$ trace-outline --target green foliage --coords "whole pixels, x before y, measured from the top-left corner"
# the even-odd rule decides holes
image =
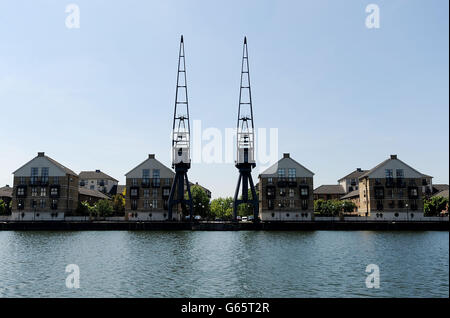
[[[112,216],[114,211],[113,204],[111,201],[112,200],[103,199],[98,201],[97,202],[94,206],[94,212],[95,210],[97,216],[104,217]]]
[[[211,201],[211,217],[214,218],[228,219],[232,219],[233,215],[233,198],[229,197],[225,198],[218,198]]]
[[[197,185],[193,185],[190,189],[191,189],[191,193],[193,202],[193,210],[194,215],[199,215],[203,218],[212,216],[210,215],[210,209],[211,211],[210,204],[210,200],[205,191],[201,186]],[[186,200],[188,197],[187,191],[185,195]]]
[[[91,210],[92,212],[93,207],[90,206],[88,202],[84,201],[82,202],[78,202],[78,206],[76,210],[76,215],[85,216],[91,215],[90,214]]]
[[[448,198],[447,198],[440,196],[434,196],[429,199],[425,199],[424,202],[424,215],[427,216],[437,216],[439,215],[441,211],[446,210],[447,207],[449,202]]]
[[[2,215],[6,214],[7,210],[6,205],[4,201],[0,199],[0,215]]]
[[[238,207],[238,215],[241,216],[246,216],[253,215],[253,208],[252,204],[247,204],[243,203],[245,204],[240,204]],[[253,196],[251,190],[252,189],[248,189],[248,196],[249,200],[253,200]],[[258,189],[257,191],[256,189],[256,193],[259,198],[259,196]],[[238,198],[241,199],[242,199],[242,195]]]
[[[117,194],[112,197],[113,211],[115,215],[119,215],[123,216],[125,212],[125,197],[120,194]]]
[[[327,200],[319,199],[314,201],[314,208],[315,212],[319,215],[326,216],[337,216],[344,212],[353,212],[356,206],[352,201],[344,200],[346,201],[334,200]]]

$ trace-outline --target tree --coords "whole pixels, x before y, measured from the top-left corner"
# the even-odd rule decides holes
[[[244,216],[253,215],[253,205],[250,203],[243,203],[238,206],[238,215],[240,216]],[[252,194],[251,189],[248,189],[248,199],[251,200],[253,199],[253,195]],[[257,189],[256,191],[257,197],[259,197],[259,193]],[[242,200],[242,195],[238,198],[241,200]]]
[[[4,201],[0,199],[0,215],[2,215],[6,214],[7,208],[6,210],[6,205]]]
[[[113,211],[115,215],[124,215],[125,209],[125,197],[121,194],[117,194],[112,197],[113,207]]]
[[[106,199],[104,199],[97,201],[97,202],[94,206],[94,211],[96,212],[97,216],[103,217],[112,216],[113,212],[114,212],[113,205],[111,201]]]
[[[343,202],[343,211],[346,212],[354,212],[357,207],[355,203],[352,201],[346,200],[341,202]]]
[[[229,197],[225,198],[218,198],[211,201],[211,216],[215,218],[228,219],[232,219],[233,215],[233,198]]]
[[[329,200],[318,199],[314,201],[314,209],[319,215],[328,216],[337,216],[344,212],[353,212],[356,207],[356,205],[351,201]]]
[[[195,215],[199,215],[203,218],[211,216],[210,215],[210,200],[205,191],[201,186],[197,185],[193,185],[190,189],[191,189],[191,193],[193,202],[193,214]],[[188,195],[186,191],[185,196],[185,198],[188,199]]]
[[[434,196],[429,199],[425,199],[424,202],[424,215],[427,216],[438,216],[442,211],[446,210],[447,207],[449,202],[449,199],[441,196]]]

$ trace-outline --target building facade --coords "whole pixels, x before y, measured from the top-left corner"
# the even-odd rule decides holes
[[[309,170],[291,158],[289,153],[285,153],[282,159],[259,175],[258,192],[259,190],[259,216],[262,221],[292,221],[311,220],[313,217],[314,204],[313,197],[313,179],[314,173]]]
[[[150,154],[146,160],[130,171],[126,175],[125,217],[129,220],[162,221],[168,219],[168,201],[172,184],[175,174],[171,169],[164,165],[156,159],[154,154]],[[181,213],[174,214],[175,219],[181,219]]]
[[[12,199],[13,188],[8,185],[4,186],[6,187],[1,187],[0,190],[0,200],[4,202],[6,209],[6,214],[11,214],[10,203]]]
[[[322,199],[325,200],[339,200],[342,196],[346,194],[344,187],[338,184],[339,185],[322,185],[315,189],[314,190],[314,200]]]
[[[87,189],[83,187],[79,187],[79,202],[86,202],[90,204],[88,205],[93,205],[99,201],[100,200],[111,200],[111,198],[105,194],[97,190],[95,190]]]
[[[423,215],[423,201],[426,189],[431,185],[430,176],[426,176],[397,158],[397,155],[391,155],[390,158],[384,161],[359,177],[359,189],[360,201],[359,214],[365,216],[371,216],[375,215],[379,218],[385,218],[402,220],[406,220]]]
[[[14,172],[14,181],[12,203],[12,220],[63,220],[65,215],[70,215],[76,210],[78,202],[78,175],[73,171],[47,156],[43,152],[39,152],[37,156]]]
[[[86,189],[99,191],[105,194],[109,194],[113,195],[117,193],[118,180],[108,175],[100,170],[96,170],[94,171],[81,171],[79,175],[79,186]]]

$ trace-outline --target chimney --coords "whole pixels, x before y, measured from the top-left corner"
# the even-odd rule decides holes
[[[97,173],[99,173],[102,172],[98,169],[94,171]]]
[[[284,153],[283,156],[283,158],[290,158],[290,154],[288,153]]]
[[[397,155],[392,155],[391,154],[390,159],[397,159]]]
[[[45,155],[45,153],[43,152],[38,152],[38,157],[44,157]]]
[[[155,159],[155,154],[150,154],[148,155],[149,159]]]
[[[355,169],[359,172],[362,172],[362,169],[360,168]]]

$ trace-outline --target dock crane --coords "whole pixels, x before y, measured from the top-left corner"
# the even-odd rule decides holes
[[[187,206],[189,209],[190,221],[192,221],[193,215],[193,204],[187,172],[191,165],[190,152],[190,132],[189,113],[187,87],[185,57],[183,35],[181,35],[179,51],[177,79],[175,102],[173,122],[172,139],[172,166],[175,170],[175,177],[172,184],[168,203],[168,220],[173,221],[173,209],[174,205],[178,209],[178,205],[181,204],[182,211],[186,211]],[[185,199],[185,185],[189,199]]]
[[[251,174],[252,168],[256,167],[254,155],[254,128],[252,102],[250,82],[247,42],[247,38],[244,36],[243,53],[241,71],[240,88],[238,114],[237,129],[237,158],[235,164],[239,171],[239,177],[234,196],[233,208],[234,220],[237,220],[237,212],[239,204],[251,204],[253,209],[254,221],[258,221],[259,203],[255,188]],[[242,199],[238,198],[242,182]],[[248,195],[249,184],[252,195],[251,200]]]

